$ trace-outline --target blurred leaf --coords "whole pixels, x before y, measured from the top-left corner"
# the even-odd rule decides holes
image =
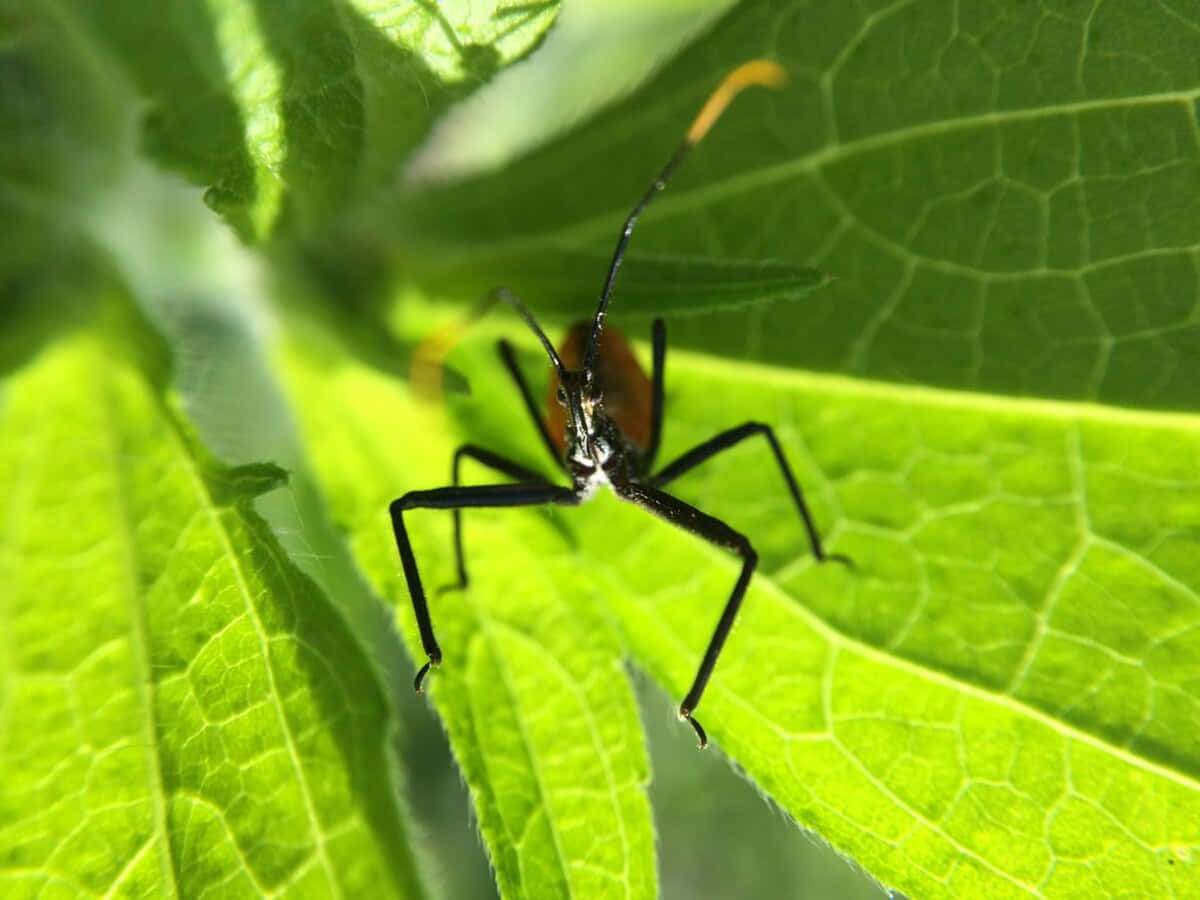
[[[0,507],[7,511],[0,551],[0,711],[0,751],[4,784],[0,804],[0,894],[16,897],[50,893],[195,896],[214,890],[285,895],[333,894],[412,897],[421,895],[389,764],[391,719],[383,693],[339,614],[311,581],[292,565],[251,505],[254,497],[281,484],[286,474],[267,464],[228,468],[211,459],[185,427],[165,389],[166,361],[162,346],[117,302],[80,316],[7,381],[0,416]]]
[[[457,259],[557,252],[565,248],[610,251],[625,213],[670,153],[706,93],[738,62],[761,55],[781,61],[792,77],[782,92],[753,91],[738,101],[639,224],[633,251],[738,259],[769,257],[826,270],[838,280],[813,302],[723,313],[676,328],[676,341],[713,352],[814,369],[993,392],[1195,410],[1200,404],[1200,192],[1200,18],[1193,4],[1150,5],[1124,0],[1093,6],[1060,2],[1011,6],[943,0],[895,5],[780,1],[743,3],[640,90],[578,130],[497,173],[421,194],[404,209],[405,241],[422,260],[443,252]],[[569,296],[595,296],[603,273],[580,269]],[[637,306],[618,286],[614,316]],[[497,269],[495,282],[517,277]]]
[[[158,4],[145,2],[109,3],[98,0],[69,0],[61,5],[65,27],[82,35],[106,58],[110,78],[127,77],[150,105],[143,124],[143,142],[149,155],[198,184],[208,186],[207,201],[249,240],[259,240],[282,230],[310,234],[396,178],[400,161],[426,133],[435,116],[454,100],[489,78],[497,68],[527,52],[553,20],[557,4],[541,4],[518,15],[499,16],[503,3],[472,4],[446,14],[433,3],[403,6],[372,0],[277,3],[266,0],[181,0],[166,15]]]
[[[408,165],[405,176],[411,180],[456,178],[499,166],[577,124],[608,103],[629,93],[656,67],[672,57],[737,0],[609,0],[604,4],[566,3],[536,54],[522,65],[505,69],[494,81],[449,111]],[[540,5],[501,7],[497,14],[511,14]]]
[[[0,316],[35,316],[45,321],[60,315],[61,308],[50,309],[34,298],[50,283],[64,283],[89,274],[78,270],[78,228],[72,217],[84,197],[114,176],[115,154],[107,151],[119,144],[124,125],[119,102],[120,92],[96,75],[74,45],[43,16],[0,6],[0,133],[5,137],[0,142],[0,305]],[[16,328],[0,328],[0,356],[11,348],[30,353],[39,344],[23,340],[29,333]]]

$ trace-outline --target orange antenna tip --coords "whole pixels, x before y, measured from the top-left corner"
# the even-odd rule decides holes
[[[463,323],[454,323],[440,329],[420,343],[413,352],[410,364],[410,382],[416,395],[421,399],[433,402],[440,400],[443,392],[443,366],[446,357],[459,338],[465,327]]]
[[[693,145],[701,140],[735,97],[744,89],[751,86],[778,87],[786,81],[786,72],[780,65],[772,61],[759,59],[744,63],[730,73],[712,93],[693,122],[686,135],[686,142]]]
[[[469,326],[489,310],[496,298],[490,293],[477,302],[464,318],[444,325],[420,343],[414,350],[410,363],[410,383],[419,399],[437,402],[441,399],[443,392],[443,376],[445,359]]]

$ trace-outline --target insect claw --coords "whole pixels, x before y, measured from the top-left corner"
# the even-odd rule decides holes
[[[706,748],[708,743],[706,732],[700,724],[691,714],[691,710],[685,706],[681,706],[679,712],[679,718],[688,722],[696,733],[699,739],[699,744],[697,749],[702,750]]]
[[[416,676],[414,682],[414,689],[417,694],[423,693],[423,680],[433,664],[432,660],[427,662],[421,667]]]
[[[843,554],[827,554],[818,562],[835,561],[841,563],[851,571],[857,572],[858,568],[852,558]]]

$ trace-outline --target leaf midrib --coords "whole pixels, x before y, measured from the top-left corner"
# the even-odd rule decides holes
[[[96,382],[99,406],[105,419],[113,484],[113,514],[116,524],[115,532],[122,546],[126,578],[125,590],[128,601],[130,643],[137,667],[136,689],[142,707],[145,748],[144,757],[153,812],[154,831],[157,836],[159,862],[165,889],[170,897],[179,897],[177,864],[167,822],[164,782],[155,708],[157,683],[150,663],[149,637],[145,613],[145,597],[138,583],[139,557],[131,512],[127,500],[130,482],[119,437],[112,381],[115,376],[107,366],[94,366],[104,373]]]
[[[620,789],[615,781],[609,756],[605,751],[597,728],[595,712],[587,699],[581,684],[559,661],[548,649],[529,632],[513,628],[502,621],[497,621],[498,626],[510,629],[519,639],[526,640],[547,651],[544,655],[548,666],[555,668],[563,682],[569,686],[571,692],[585,712],[589,734],[604,771],[610,799],[620,835],[626,867],[623,875],[625,880],[626,896],[630,896],[629,868],[630,858],[630,844],[626,827],[624,811],[620,802]],[[525,554],[528,567],[536,572],[541,560],[529,558],[528,548],[522,544],[519,549]]]
[[[466,590],[466,602],[470,606],[479,625],[478,634],[486,646],[500,674],[500,682],[514,712],[514,717],[539,801],[537,809],[531,815],[541,814],[545,819],[552,838],[556,861],[568,892],[573,890],[567,858],[559,837],[556,817],[552,814],[549,796],[541,776],[541,770],[528,733],[517,696],[512,686],[506,663],[493,635],[493,621]],[[506,818],[501,816],[511,845],[515,848],[521,845],[520,835],[513,834]],[[482,752],[480,758],[486,770],[488,766],[488,755]],[[475,707],[472,703],[470,709],[475,715]],[[495,797],[495,787],[491,783],[492,793]]]
[[[305,809],[316,854],[320,862],[333,896],[339,898],[343,896],[340,884],[335,876],[337,870],[329,856],[325,843],[325,833],[317,814],[306,773],[300,760],[291,726],[281,704],[267,635],[252,599],[242,566],[220,512],[215,506],[197,464],[169,411],[164,408],[163,413],[168,422],[168,430],[193,482],[199,507],[208,517],[232,572],[248,618],[253,625],[259,645],[271,705],[274,710]]]
[[[734,382],[755,381],[765,385],[816,395],[883,401],[889,404],[918,405],[955,412],[985,412],[1071,423],[1140,427],[1200,432],[1200,411],[1167,411],[1111,405],[1094,402],[1007,395],[966,389],[951,389],[911,383],[901,383],[823,372],[814,372],[753,360],[734,359],[698,352],[670,348],[667,355],[665,377],[669,387],[674,367]],[[504,331],[510,341],[543,358],[543,352],[534,339],[517,326]],[[650,354],[648,344],[641,340],[630,340],[642,356]]]
[[[830,143],[787,161],[739,173],[684,191],[668,189],[641,218],[643,222],[669,218],[717,203],[727,197],[776,185],[798,176],[815,174],[831,163],[914,140],[982,127],[1028,122],[1063,115],[1177,103],[1187,117],[1192,118],[1188,105],[1200,101],[1200,90],[1172,91],[1124,97],[1115,97],[1001,111],[926,122],[847,141]],[[629,210],[625,204],[571,223],[556,225],[553,230],[528,233],[512,238],[487,239],[459,248],[472,257],[516,253],[555,244],[586,243],[607,236],[617,237],[613,224]],[[945,260],[923,259],[927,264],[974,275],[984,274],[993,281],[1030,277],[1028,269],[1013,273],[985,271]],[[1114,259],[1106,258],[1068,269],[1042,268],[1035,274],[1076,276],[1081,272],[1113,263]],[[1152,251],[1133,255],[1140,259]],[[446,256],[453,256],[453,244]],[[899,248],[909,255],[907,248]]]
[[[949,389],[917,384],[905,384],[826,373],[817,373],[747,360],[736,360],[688,351],[670,350],[667,366],[681,361],[682,367],[732,381],[757,380],[765,384],[793,389],[807,393],[877,400],[938,408],[956,412],[992,412],[1024,417],[1034,416],[1053,421],[1175,429],[1188,432],[1200,429],[1200,412],[1149,410],[1090,402],[1014,396],[962,389]]]

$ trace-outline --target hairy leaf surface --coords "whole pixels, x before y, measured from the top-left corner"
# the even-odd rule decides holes
[[[0,414],[0,585],[0,768],[0,893],[12,897],[79,895],[197,896],[216,890],[235,894],[421,896],[389,763],[389,710],[371,669],[329,600],[285,558],[272,532],[251,508],[254,496],[281,485],[286,473],[267,464],[228,468],[213,461],[186,430],[163,390],[161,359],[140,352],[155,345],[126,321],[110,326],[81,327],[52,340],[6,386]]]
[[[1200,843],[1200,760],[1197,756],[1200,586],[1200,440],[1193,417],[1115,412],[1104,408],[982,398],[819,377],[677,355],[669,364],[669,411],[664,459],[745,418],[774,422],[830,546],[855,558],[856,571],[815,564],[765,443],[740,447],[676,483],[677,493],[750,535],[764,560],[699,713],[716,743],[781,805],[879,878],[913,896],[1117,894],[1146,888],[1165,896],[1187,896]],[[737,572],[731,556],[603,494],[580,509],[549,512],[471,510],[465,515],[471,589],[432,601],[446,659],[430,687],[451,732],[490,727],[521,701],[499,677],[476,679],[477,654],[486,646],[552,716],[543,740],[575,742],[574,764],[595,768],[602,743],[583,744],[561,700],[559,669],[604,673],[609,692],[625,652],[679,697],[686,691]],[[312,445],[367,568],[398,604],[400,628],[421,658],[402,576],[386,535],[385,504],[406,489],[444,484],[451,445],[428,440],[439,428],[404,396],[361,371],[340,367],[304,382],[305,408],[343,407],[336,439],[311,424]],[[455,402],[470,437],[538,467],[542,451],[492,353],[480,351],[467,364],[475,394]],[[447,513],[408,516],[427,585],[452,578]],[[504,808],[506,789],[477,774],[494,766],[463,758],[481,813]],[[555,842],[520,850],[552,868]],[[485,823],[492,851],[503,860],[508,842]],[[555,807],[524,777],[525,801]],[[602,732],[616,754],[629,738],[616,730]],[[591,703],[601,723],[617,713]],[[394,464],[395,447],[403,447],[407,467]],[[495,481],[482,469],[467,481]],[[596,621],[616,625],[616,641]],[[598,772],[575,780],[595,785]]]

